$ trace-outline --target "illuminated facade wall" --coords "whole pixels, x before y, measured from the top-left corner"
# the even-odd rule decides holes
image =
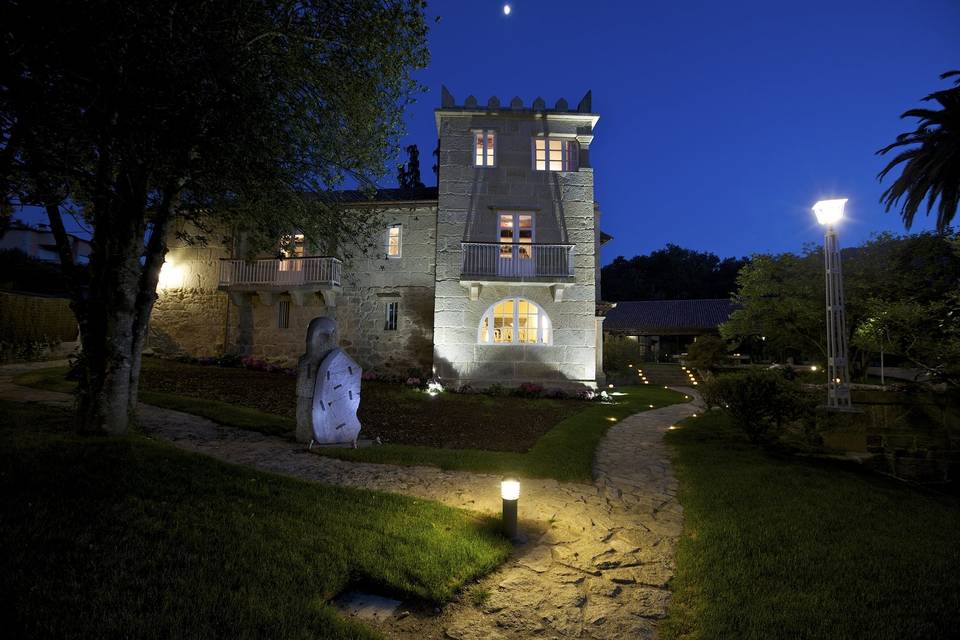
[[[600,235],[589,149],[598,117],[591,112],[589,93],[574,110],[562,100],[549,109],[539,99],[526,108],[517,98],[503,108],[493,100],[484,108],[469,98],[459,106],[445,89],[443,104],[436,112],[440,148],[438,189],[432,197],[410,202],[383,201],[354,206],[355,212],[371,206],[382,212],[383,226],[402,225],[401,256],[390,258],[388,249],[344,263],[335,306],[318,293],[302,296],[218,290],[220,258],[231,257],[231,249],[188,247],[171,236],[171,248],[151,326],[150,347],[158,351],[206,357],[236,352],[290,367],[303,352],[306,327],[315,316],[329,315],[338,320],[340,344],[368,371],[403,376],[413,369],[430,370],[448,386],[535,383],[550,387],[594,386],[599,382],[602,333],[596,311]],[[493,270],[478,275],[467,263],[493,256]],[[398,303],[396,328],[388,327],[388,304]],[[553,144],[561,155],[545,153]]]
[[[516,98],[509,107],[478,107],[472,98],[458,106],[446,92],[443,106],[436,113],[440,144],[440,157],[435,314],[434,319],[434,366],[437,375],[449,383],[483,386],[493,383],[539,382],[547,386],[596,385],[597,378],[596,266],[598,241],[595,226],[594,180],[588,154],[597,117],[590,112],[589,95],[577,109],[570,109],[562,102],[554,109],[523,107]],[[498,218],[504,212],[530,212],[534,218],[534,244],[567,243],[575,244],[572,278],[536,278],[536,283],[512,277],[472,278],[463,274],[465,242],[498,242],[500,230]],[[523,298],[538,304],[550,319],[552,334],[550,344],[485,344],[478,333],[483,316],[492,305],[505,298]],[[535,139],[550,136],[576,142],[578,149],[576,171],[538,171],[535,165]],[[495,132],[495,162],[477,166],[477,132]]]

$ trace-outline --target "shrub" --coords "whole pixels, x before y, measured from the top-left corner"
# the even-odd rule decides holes
[[[632,364],[636,366],[643,361],[643,347],[636,339],[610,334],[603,337],[603,363],[605,371],[615,372],[626,371],[631,368],[627,365]]]
[[[803,417],[809,411],[809,404],[797,381],[787,379],[780,370],[752,369],[744,372],[720,375],[706,383],[703,392],[703,398],[708,407],[720,407],[727,412],[753,443],[760,443],[776,438],[786,423]]]
[[[727,348],[725,342],[719,337],[710,334],[697,337],[696,341],[689,346],[685,360],[688,365],[695,368],[713,371],[727,360]]]
[[[536,398],[539,397],[543,394],[544,388],[542,385],[530,382],[524,382],[519,385],[514,394],[520,397]]]
[[[495,396],[505,396],[510,394],[510,390],[499,383],[495,383],[486,388],[486,392],[488,395]]]

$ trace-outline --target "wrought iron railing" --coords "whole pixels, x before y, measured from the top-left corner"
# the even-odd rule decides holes
[[[552,278],[569,278],[574,276],[574,244],[494,243],[477,242],[461,242],[462,253],[461,270],[462,277],[518,280]]]
[[[313,284],[339,286],[341,282],[342,261],[332,257],[293,257],[282,259],[260,259],[254,260],[230,259],[221,259],[220,264],[219,284],[223,287],[237,285],[294,286]]]

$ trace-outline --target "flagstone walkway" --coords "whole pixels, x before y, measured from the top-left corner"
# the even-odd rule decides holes
[[[388,635],[401,638],[449,638],[456,640],[541,637],[546,638],[653,638],[657,620],[664,616],[670,595],[666,587],[674,572],[674,549],[682,527],[682,510],[676,498],[677,485],[662,436],[669,426],[697,411],[692,402],[635,414],[612,426],[596,452],[593,484],[575,484],[524,478],[519,505],[521,527],[532,535],[509,560],[473,589],[484,596],[450,603],[442,612],[415,612],[376,625]],[[430,467],[407,467],[348,462],[311,454],[301,445],[279,438],[222,426],[193,415],[140,404],[140,424],[149,435],[167,440],[179,447],[230,462],[321,483],[392,492],[434,500],[455,507],[494,514],[500,511],[499,476],[445,471]],[[8,368],[0,368],[0,397],[15,401],[68,402],[67,395],[28,389],[12,384]],[[695,397],[693,389],[676,389]]]

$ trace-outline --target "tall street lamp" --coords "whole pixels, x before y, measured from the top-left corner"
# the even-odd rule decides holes
[[[842,278],[841,257],[837,233],[834,226],[842,219],[844,206],[848,199],[833,199],[819,201],[812,207],[819,223],[825,226],[824,252],[825,256],[827,349],[827,409],[846,410],[851,409],[851,403],[847,357],[847,341]]]

